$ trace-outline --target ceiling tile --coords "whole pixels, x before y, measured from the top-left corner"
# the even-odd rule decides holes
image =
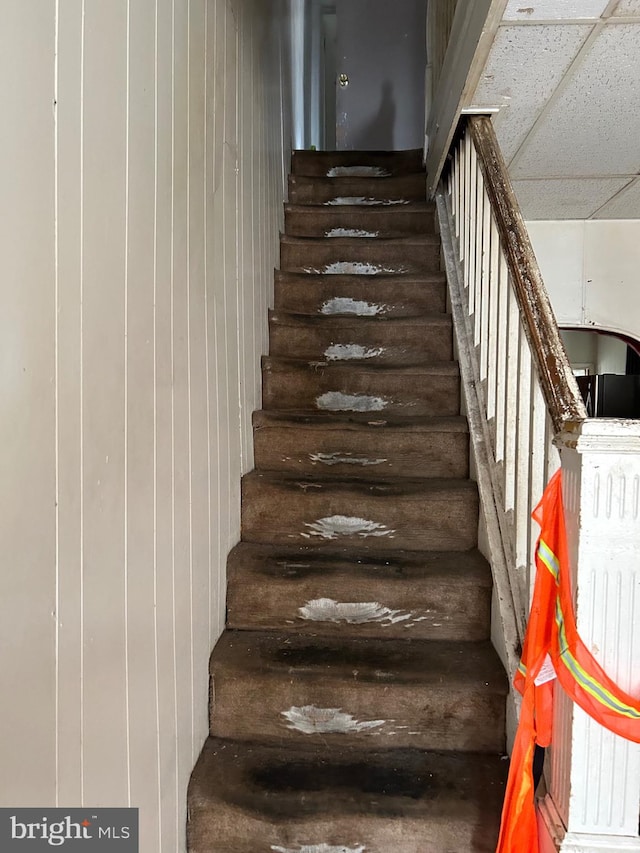
[[[630,16],[640,16],[640,0],[621,0],[613,13],[612,12],[613,17]]]
[[[587,219],[625,185],[627,178],[584,178],[582,179],[546,179],[521,181],[513,180],[514,188],[525,219],[529,220],[552,219]]]
[[[595,215],[594,219],[640,219],[640,179],[637,179],[613,198]]]
[[[534,25],[529,27],[509,26],[500,28],[491,50],[490,56],[473,99],[473,108],[502,107],[494,117],[493,121],[505,158],[508,162],[518,148],[592,29],[589,25]]]
[[[551,176],[608,175],[637,174],[640,169],[640,84],[640,24],[621,24],[603,28],[563,91],[544,114],[513,164],[513,177],[525,177],[545,174]]]
[[[570,19],[599,18],[608,5],[608,0],[559,0],[520,0],[509,0],[506,10],[503,16],[503,20],[555,20]]]

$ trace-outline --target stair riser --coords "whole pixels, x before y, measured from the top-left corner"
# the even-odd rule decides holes
[[[285,273],[277,273],[275,285],[275,308],[279,311],[297,311],[302,313],[326,315],[333,307],[348,300],[368,306],[383,306],[381,315],[385,317],[409,317],[424,313],[445,312],[445,284],[439,280],[407,282],[401,277],[390,283],[388,278],[375,276],[289,276]]]
[[[294,568],[288,576],[282,575],[252,573],[239,567],[230,573],[227,600],[227,627],[248,630],[258,628],[269,630],[282,630],[321,637],[335,637],[338,630],[343,637],[397,639],[457,640],[480,641],[488,638],[490,614],[490,589],[474,590],[446,579],[399,580],[382,572],[365,576],[355,573],[332,574],[328,578],[317,572],[296,578]],[[353,623],[320,619],[317,602],[324,599],[339,603],[378,603],[381,611],[394,614],[386,619],[373,615],[370,622]]]
[[[385,152],[328,151],[322,152],[299,150],[293,152],[291,173],[298,175],[324,177],[332,167],[375,167],[384,169],[394,174],[415,173],[420,171],[423,167],[423,154],[421,149],[407,151]]]
[[[360,177],[311,178],[299,176],[289,176],[289,202],[293,204],[324,204],[338,198],[360,198],[381,200],[426,201],[426,180],[424,174],[414,174],[389,177],[376,178]]]
[[[418,478],[448,477],[463,478],[468,476],[468,434],[458,432],[438,432],[430,431],[421,433],[376,427],[353,429],[294,429],[290,427],[264,426],[254,430],[255,468],[307,476],[357,477],[361,479]]]
[[[221,803],[214,816],[204,807],[197,805],[189,808],[188,845],[189,853],[271,853],[282,850],[293,853],[313,849],[315,844],[323,851],[322,844],[328,844],[330,852],[343,853],[388,853],[395,850],[399,853],[464,853],[468,852],[491,853],[495,850],[498,828],[484,846],[479,846],[477,826],[487,821],[479,807],[476,815],[452,816],[427,822],[423,819],[403,816],[393,821],[381,809],[365,817],[314,816],[310,818],[303,816],[295,818],[283,817],[281,821],[266,822],[246,812]]]
[[[342,206],[316,206],[311,207],[287,208],[285,212],[285,233],[290,236],[319,238],[337,236],[330,233],[336,229],[363,231],[372,236],[380,238],[398,238],[413,234],[424,235],[434,232],[434,214],[432,209],[419,210],[389,206],[383,209],[347,208],[341,209]]]
[[[384,419],[385,414],[397,414],[423,416],[457,415],[459,411],[459,377],[450,375],[418,375],[410,377],[395,376],[389,373],[359,372],[355,369],[347,374],[336,375],[329,370],[297,369],[273,371],[266,367],[263,372],[263,405],[265,409],[306,409],[327,411],[338,410],[337,406],[359,407],[360,411],[369,409],[374,420]],[[336,403],[328,394],[343,394]]]
[[[286,669],[282,672],[272,671],[254,675],[251,680],[229,677],[223,672],[214,673],[211,730],[213,736],[270,742],[290,742],[307,745],[324,744],[336,750],[356,746],[366,749],[368,744],[377,749],[405,747],[478,752],[497,752],[504,749],[504,696],[487,690],[480,684],[476,687],[457,688],[455,684],[448,683],[441,686],[399,683],[390,680],[391,673],[381,672],[376,682],[363,682],[355,675],[349,680],[335,680],[326,675],[317,681],[317,674],[305,677],[305,672],[290,674]],[[380,723],[354,732],[351,722],[346,722],[342,732],[305,733],[305,722],[288,720],[285,713],[309,706],[322,709],[339,709],[359,723]]]
[[[411,364],[452,360],[452,330],[449,322],[430,322],[426,320],[420,324],[405,324],[381,321],[356,323],[330,322],[316,324],[287,322],[278,320],[270,323],[270,355],[279,357],[321,361],[364,361],[368,364],[375,363],[394,365]]]
[[[440,247],[438,243],[417,242],[403,243],[401,247],[371,239],[355,239],[349,240],[305,240],[295,243],[281,242],[280,265],[282,270],[297,272],[312,272],[323,273],[334,268],[343,270],[346,274],[362,272],[366,269],[375,270],[373,274],[388,273],[426,273],[440,271]]]
[[[329,761],[326,748],[286,757],[278,745],[262,748],[242,743],[207,740],[191,780],[188,795],[188,840],[190,853],[272,853],[279,850],[299,852],[318,848],[333,853],[388,853],[393,850],[403,853],[493,853],[496,847],[500,809],[503,800],[506,764],[492,756],[479,754],[425,753],[417,750],[367,751],[366,756],[341,754],[337,761]],[[223,779],[229,793],[223,798],[219,793]]]
[[[420,489],[408,492],[393,486],[374,485],[324,484],[313,481],[283,482],[258,477],[242,479],[242,541],[323,547],[351,545],[380,552],[399,549],[416,550],[465,550],[475,547],[477,540],[477,520],[478,504],[476,490],[454,488],[431,491]]]

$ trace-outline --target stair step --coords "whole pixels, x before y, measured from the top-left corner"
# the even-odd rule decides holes
[[[490,626],[491,575],[488,565],[478,551],[458,552],[397,552],[378,557],[343,547],[333,555],[307,548],[278,547],[240,543],[230,553],[228,562],[227,626],[233,629],[268,629],[324,636],[339,633],[343,637],[366,637],[477,641],[488,639]]]
[[[355,274],[363,273],[368,275],[437,272],[440,267],[440,241],[434,236],[416,236],[393,239],[371,238],[305,238],[289,237],[285,235],[280,240],[280,265],[283,270],[314,273]]]
[[[507,678],[491,640],[491,571],[478,549],[478,487],[469,477],[469,436],[466,418],[460,416],[460,376],[454,353],[434,205],[427,202],[422,150],[400,152],[294,152],[280,249],[281,269],[275,271],[275,308],[269,314],[270,355],[262,360],[263,410],[253,414],[255,470],[242,477],[242,540],[227,557],[227,625],[210,658],[210,734],[191,777],[188,798],[188,850],[193,853],[494,853],[508,765],[504,757]]]
[[[475,484],[468,480],[441,479],[368,482],[360,480],[297,479],[269,472],[252,471],[242,478],[242,541],[319,547],[347,545],[383,552],[400,549],[419,550],[465,551],[477,545],[478,494]]]
[[[438,314],[407,318],[365,317],[339,317],[269,312],[270,356],[311,360],[344,361],[359,361],[371,364],[406,365],[451,360],[453,355],[452,342],[452,325],[450,315]]]
[[[501,752],[504,748],[504,721],[507,684],[504,671],[490,642],[448,642],[406,639],[319,638],[268,631],[235,631],[225,630],[211,655],[210,672],[212,677],[211,736],[269,742],[306,742],[340,749],[349,746],[385,748],[411,747],[479,752]]]
[[[188,843],[192,853],[390,853],[494,853],[508,764],[497,756],[469,753],[427,752],[415,749],[367,750],[365,755],[348,750],[329,752],[324,745],[284,754],[279,746],[258,745],[210,738],[206,741],[190,782],[188,798]]]
[[[422,171],[423,165],[423,153],[422,148],[402,151],[321,151],[297,150],[292,152],[292,174],[325,177],[330,170],[335,168],[342,169],[377,168],[392,174],[414,173]]]
[[[375,420],[394,414],[420,416],[446,416],[459,414],[459,369],[455,362],[441,362],[430,365],[390,368],[357,364],[344,364],[308,363],[303,361],[263,357],[263,408],[268,409],[303,409],[340,412],[368,411]]]
[[[444,312],[446,307],[445,278],[441,273],[396,276],[382,275],[331,275],[296,273],[278,270],[275,274],[275,309],[281,311],[296,311],[309,314],[339,314],[394,317],[414,316],[425,313]]]
[[[285,205],[285,233],[290,236],[323,238],[328,237],[334,238],[350,235],[341,234],[344,230],[358,232],[350,236],[389,238],[393,238],[416,234],[422,235],[435,232],[434,205],[425,203],[416,202],[411,204],[401,205],[372,206],[354,205]]]
[[[289,202],[295,204],[324,204],[328,203],[363,204],[392,202],[397,203],[426,200],[426,177],[424,172],[419,173],[395,175],[388,177],[352,176],[328,177],[309,177],[298,175],[290,175],[288,183]]]
[[[333,475],[339,478],[356,476],[362,479],[415,478],[464,478],[468,476],[469,437],[466,419],[462,417],[422,418],[391,417],[373,420],[367,413],[338,414],[270,411],[262,410],[253,414],[255,468],[305,476]]]

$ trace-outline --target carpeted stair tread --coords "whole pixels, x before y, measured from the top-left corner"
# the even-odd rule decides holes
[[[330,315],[403,317],[445,311],[445,281],[443,273],[407,274],[399,276],[379,275],[333,275],[300,273],[279,270],[275,271],[275,309],[297,311],[309,314],[317,313]]]
[[[373,317],[351,317],[299,314],[270,311],[269,318],[270,355],[279,357],[338,362],[396,365],[426,363],[451,360],[453,355],[452,324],[450,314],[425,314],[421,316],[401,318]]]
[[[253,414],[255,468],[260,469],[293,473],[299,476],[314,476],[323,472],[338,477],[355,476],[368,479],[397,477],[420,478],[460,478],[468,476],[469,440],[466,418],[460,417],[382,417],[365,413],[287,412],[261,410]]]
[[[435,235],[418,235],[400,238],[360,238],[348,237],[331,239],[292,237],[283,234],[280,241],[280,269],[315,274],[389,274],[394,275],[410,273],[435,272],[440,269],[440,243]]]
[[[451,360],[435,361],[429,365],[414,367],[407,367],[389,368],[374,366],[358,365],[358,371],[367,371],[373,374],[382,375],[386,373],[408,376],[429,374],[451,376],[459,376],[459,369],[457,363]],[[280,370],[287,371],[292,367],[309,365],[305,360],[281,358],[266,356],[262,357],[263,366],[268,366],[274,373]],[[335,364],[327,366],[337,373],[342,372],[350,372],[354,365]],[[316,367],[314,362],[311,367]]]
[[[331,168],[378,168],[394,174],[413,173],[421,171],[423,167],[423,149],[410,149],[399,151],[325,151],[293,150],[291,161],[291,170],[293,174],[320,177],[325,177]]]
[[[293,152],[278,270],[274,271],[274,308],[269,313],[269,355],[262,358],[263,409],[253,414],[255,469],[242,477],[241,542],[228,554],[226,627],[210,658],[210,733],[191,778],[188,807],[188,853],[494,853],[508,763],[503,760],[508,682],[491,640],[492,571],[478,549],[479,496],[476,483],[469,478],[469,426],[461,415],[460,374],[454,351],[434,204],[427,202],[422,150],[399,152]]]
[[[421,172],[379,177],[359,176],[311,177],[290,174],[288,184],[289,202],[296,204],[325,204],[339,200],[345,200],[347,204],[359,204],[354,199],[374,200],[382,203],[389,201],[400,203],[426,200],[426,175]]]
[[[442,479],[371,481],[356,479],[302,478],[270,472],[252,471],[242,479],[242,541],[282,544],[306,544],[318,547],[339,544],[354,544],[369,550],[466,550],[476,547],[478,500],[476,484],[466,480]]]
[[[464,552],[391,552],[384,558],[344,548],[328,554],[308,548],[277,547],[240,542],[228,557],[227,627],[234,629],[257,629],[286,630],[317,635],[334,634],[381,638],[404,637],[445,640],[483,640],[489,638],[491,577],[488,564],[476,550]]]
[[[429,640],[327,637],[317,641],[309,637],[292,635],[288,632],[225,630],[211,657],[210,673],[215,676],[224,665],[248,673],[282,672],[310,684],[318,673],[322,673],[321,680],[358,681],[365,683],[406,684],[442,686],[444,674],[457,684],[475,686],[479,684],[489,692],[504,696],[508,691],[505,674],[493,646],[487,641],[473,642],[433,641]]]
[[[323,742],[335,748],[369,742],[377,747],[390,748],[412,745],[426,749],[436,748],[496,752],[504,748],[504,702],[507,691],[506,675],[490,641],[465,642],[406,639],[355,638],[348,636],[316,637],[288,632],[225,630],[211,656],[210,671],[212,678],[211,735],[277,742]]]
[[[429,752],[412,749],[380,751],[330,753],[323,747],[301,748],[287,755],[278,747],[208,738],[193,773],[189,790],[189,849],[194,853],[308,853],[316,846],[317,852],[368,853],[494,853],[498,830],[497,817],[504,792],[506,763],[497,756],[469,753]]]
[[[423,416],[446,416],[459,414],[459,369],[457,363],[446,361],[408,366],[390,367],[383,365],[308,362],[301,360],[263,357],[263,409],[316,409],[339,412],[350,411],[367,411],[381,415],[396,414]]]
[[[351,236],[386,238],[395,238],[416,235],[433,234],[435,227],[434,204],[417,201],[400,205],[307,205],[285,204],[285,233],[290,236],[339,239],[345,230],[356,232]]]
[[[376,414],[374,421],[370,413],[362,412],[332,413],[303,410],[296,411],[256,410],[253,414],[254,427],[283,422],[302,428],[316,429],[320,427],[327,430],[358,429],[368,426],[383,426],[390,429],[395,428],[419,432],[438,432],[442,430],[458,432],[468,434],[468,422],[464,416],[415,416],[385,415],[382,421]]]

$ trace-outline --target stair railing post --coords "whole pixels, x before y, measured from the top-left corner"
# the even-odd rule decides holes
[[[585,420],[572,432],[561,433],[557,441],[562,459],[564,498],[577,625],[580,636],[603,669],[624,690],[633,696],[640,695],[640,421]],[[565,853],[616,853],[620,851],[639,851],[638,818],[640,795],[640,746],[609,732],[569,701],[561,688],[557,686],[553,744],[549,763],[548,794],[539,807],[543,839],[542,850],[559,850]]]

